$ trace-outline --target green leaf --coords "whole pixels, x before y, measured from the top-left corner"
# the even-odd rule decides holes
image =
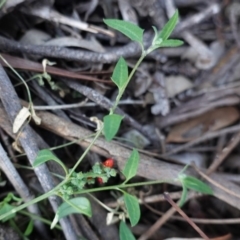
[[[9,215],[0,221],[4,222],[8,221],[10,219],[15,217],[16,215],[15,211],[14,213],[14,208],[16,208],[7,203],[3,203],[5,204],[1,204],[0,207],[0,216],[4,214],[8,213],[12,211],[12,214]]]
[[[0,10],[2,8],[7,1],[8,0],[1,0],[0,3]]]
[[[176,47],[181,46],[184,42],[180,40],[174,39],[166,39],[168,40],[164,40],[159,46],[160,47]]]
[[[179,17],[178,10],[176,10],[174,14],[165,25],[161,31],[160,32],[157,38],[158,41],[158,39],[167,40],[169,36],[170,36],[176,25],[178,21],[178,15]]]
[[[137,172],[139,161],[139,154],[137,150],[135,149],[134,148],[122,172],[126,179],[126,181],[127,181],[133,177],[137,174]]]
[[[136,197],[131,195],[127,193],[124,193],[124,202],[126,206],[129,217],[131,224],[131,226],[135,226],[138,222],[139,221],[141,212],[140,213],[140,208],[138,200]]]
[[[65,202],[60,205],[56,213],[53,221],[51,225],[51,229],[54,228],[54,227],[60,219],[68,215],[76,213],[80,213],[90,217],[92,216],[92,212],[90,203],[88,199],[84,197],[79,197],[75,198],[68,200],[65,199]]]
[[[118,131],[123,117],[117,114],[112,114],[104,117],[104,134],[107,141],[111,141],[114,138]]]
[[[33,164],[34,169],[36,167],[37,167],[42,164],[48,161],[52,160],[56,162],[60,165],[61,165],[64,170],[67,176],[68,172],[67,169],[61,160],[53,154],[53,152],[48,149],[43,149],[45,150],[40,150],[38,153],[36,158]]]
[[[127,82],[128,78],[128,67],[126,62],[123,57],[120,57],[120,58],[117,63],[114,69],[112,77],[112,81],[117,85],[119,89],[122,89]]]
[[[103,19],[104,23],[110,27],[116,30],[117,30],[129,38],[133,41],[136,41],[142,44],[143,38],[143,34],[144,30],[136,25],[130,22],[125,21],[121,20],[113,19]]]
[[[120,240],[136,240],[136,239],[126,224],[122,221],[120,223],[119,232],[120,236]]]
[[[182,207],[186,201],[187,197],[187,193],[188,193],[187,189],[185,185],[182,185],[183,191],[182,189],[182,193],[179,203],[179,207]]]
[[[152,26],[153,29],[155,34],[154,37],[153,42],[155,42],[157,38],[158,34],[158,31],[156,27],[154,26]]]
[[[196,178],[191,176],[187,176],[183,174],[179,176],[179,178],[183,185],[188,189],[189,189],[202,193],[209,194],[213,194],[213,192],[211,188],[206,184],[200,180]]]
[[[33,220],[30,220],[30,221],[24,233],[24,237],[25,235],[26,237],[30,235],[32,233],[34,225],[33,224]]]

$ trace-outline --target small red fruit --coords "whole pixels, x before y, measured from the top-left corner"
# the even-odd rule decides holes
[[[104,183],[103,182],[102,178],[98,177],[97,176],[97,181],[100,185]]]
[[[106,160],[102,163],[103,165],[104,166],[110,168],[112,168],[114,165],[114,160],[111,158],[110,158]],[[103,184],[103,182],[102,178],[98,177],[97,176],[97,180],[99,184]]]
[[[103,162],[103,165],[106,167],[112,168],[114,165],[114,160],[111,158],[108,159]]]

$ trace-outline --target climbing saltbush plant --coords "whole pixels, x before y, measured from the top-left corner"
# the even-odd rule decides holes
[[[140,186],[148,184],[158,184],[164,182],[170,182],[172,183],[177,181],[182,184],[183,192],[180,205],[183,205],[187,197],[187,192],[189,189],[208,194],[212,194],[210,187],[201,181],[193,177],[181,173],[174,179],[163,181],[152,181],[141,183],[128,183],[135,176],[136,176],[140,159],[138,151],[133,149],[122,171],[125,181],[119,185],[109,186],[102,186],[95,188],[86,188],[96,181],[101,184],[106,183],[110,177],[116,177],[117,171],[113,168],[112,159],[109,159],[108,162],[95,164],[89,172],[77,172],[76,169],[99,137],[104,134],[106,141],[111,141],[116,135],[121,125],[124,116],[114,113],[121,98],[134,74],[138,67],[146,56],[153,51],[161,47],[177,47],[184,43],[180,40],[169,38],[175,27],[178,21],[178,12],[177,10],[160,32],[154,26],[153,29],[155,34],[151,44],[146,50],[144,47],[143,39],[144,29],[132,23],[120,20],[112,19],[103,19],[104,23],[110,27],[120,32],[133,41],[135,41],[141,46],[141,56],[129,73],[128,68],[125,58],[120,57],[115,67],[111,78],[118,88],[118,94],[114,103],[108,114],[103,118],[103,122],[98,119],[98,128],[90,144],[72,169],[68,169],[63,162],[48,149],[41,150],[38,154],[33,167],[36,167],[48,161],[52,160],[59,164],[63,169],[65,173],[64,178],[61,183],[49,192],[42,195],[32,201],[10,209],[8,212],[4,211],[0,218],[3,221],[11,217],[19,211],[34,203],[38,202],[51,196],[56,195],[62,198],[63,202],[59,207],[51,224],[51,228],[54,228],[60,219],[70,214],[76,213],[80,213],[90,217],[92,216],[91,205],[88,198],[79,196],[80,194],[106,190],[112,190],[121,192],[126,211],[121,211],[117,209],[112,209],[101,203],[107,210],[121,219],[119,227],[119,236],[121,240],[134,240],[135,238],[131,231],[126,224],[126,219],[128,218],[131,226],[135,226],[139,222],[141,215],[140,207],[138,199],[133,195],[124,190],[130,187]]]

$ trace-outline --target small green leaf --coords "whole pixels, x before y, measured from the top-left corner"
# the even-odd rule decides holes
[[[0,216],[4,214],[8,213],[12,211],[12,213],[0,221],[4,222],[8,221],[10,219],[15,217],[16,216],[16,212],[15,214],[14,209],[16,207],[9,205],[11,204],[6,203],[2,204],[0,206]]]
[[[120,236],[120,240],[136,240],[136,239],[126,224],[122,221],[120,223],[119,232]]]
[[[169,36],[170,36],[176,25],[178,21],[178,10],[176,10],[176,12],[174,14],[164,26],[162,30],[160,32],[157,38],[158,39],[160,39],[167,40]]]
[[[53,221],[51,225],[51,229],[54,228],[54,227],[60,219],[68,215],[76,213],[80,213],[90,217],[92,216],[92,212],[90,203],[88,199],[84,197],[79,197],[75,198],[68,200],[65,199],[65,202],[60,205],[56,213]]]
[[[139,154],[137,150],[135,149],[134,148],[122,172],[124,175],[127,181],[133,177],[137,174],[137,172],[139,161]]]
[[[152,26],[153,29],[155,34],[154,35],[153,41],[151,42],[155,43],[158,36],[158,31],[156,27],[154,26]]]
[[[122,89],[127,82],[128,78],[128,67],[126,62],[123,57],[120,57],[120,58],[117,63],[114,69],[112,77],[112,81],[117,85],[119,89]]]
[[[125,21],[121,20],[113,19],[105,19],[103,20],[105,24],[114,29],[117,30],[129,38],[133,41],[136,41],[142,44],[143,36],[143,34],[144,30],[136,25],[130,22]]]
[[[123,117],[117,114],[112,114],[104,117],[104,131],[105,137],[107,141],[111,141],[114,138],[118,131]]]
[[[187,189],[185,185],[182,185],[182,189],[183,187],[182,192],[182,193],[179,203],[179,207],[182,207],[186,201],[187,197],[187,193],[188,193]]]
[[[67,169],[61,160],[53,154],[53,152],[47,149],[44,149],[39,151],[35,160],[33,164],[34,169],[36,167],[37,167],[42,164],[48,161],[52,160],[56,162],[60,165],[61,165],[64,170],[67,176],[68,172]]]
[[[206,184],[200,180],[196,178],[191,176],[187,176],[183,174],[184,175],[180,175],[180,180],[184,186],[188,189],[194,190],[201,193],[209,194],[213,194],[213,192],[211,188]]]
[[[32,233],[34,225],[33,224],[33,220],[30,220],[30,221],[24,233],[24,237],[25,235],[26,237],[30,235]]]
[[[136,197],[131,195],[127,193],[124,193],[124,202],[126,206],[129,217],[131,224],[131,226],[135,226],[138,222],[139,221],[141,212],[140,213],[140,208],[138,200]]]
[[[168,39],[166,40],[165,40],[162,42],[161,43],[159,46],[160,47],[176,47],[181,46],[184,42],[180,40],[174,39]]]
[[[7,1],[8,0],[1,0],[0,3],[0,10],[2,8]]]

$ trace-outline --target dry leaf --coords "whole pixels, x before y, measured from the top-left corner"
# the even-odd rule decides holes
[[[132,6],[131,1],[125,0],[118,0],[119,9],[123,18],[123,20],[131,22],[137,25],[138,25],[138,18],[135,11],[134,10]]]
[[[35,111],[33,112],[32,113],[32,118],[34,121],[36,125],[40,125],[41,123],[41,118],[40,118],[36,115]]]
[[[22,37],[21,38],[19,42],[24,44],[41,45],[42,45],[47,41],[51,39],[51,36],[45,32],[44,32],[40,30],[35,29],[31,29],[27,31],[26,31]]]
[[[172,76],[165,77],[165,81],[168,97],[172,98],[173,97],[178,94],[188,89],[192,88],[193,85],[191,81],[185,77],[180,75],[176,76],[172,75]]]
[[[20,153],[21,154],[25,153],[24,152],[23,148],[20,146],[18,144],[15,140],[12,144],[13,149]]]
[[[17,133],[27,119],[31,114],[30,113],[28,109],[29,108],[23,107],[19,112],[16,117],[13,123],[13,133]]]
[[[193,163],[199,168],[206,168],[207,159],[205,154],[201,153],[189,152],[184,152],[182,153],[177,154],[173,155],[169,155],[171,156],[169,157],[178,163],[180,163],[184,165],[189,165]]]
[[[101,53],[105,52],[105,50],[101,44],[94,38],[92,37],[89,39],[77,39],[73,37],[59,37],[50,40],[45,43],[45,45],[57,46],[66,47],[77,47],[82,48],[93,51],[94,52],[101,52]]]
[[[122,137],[127,140],[126,143],[132,145],[130,146],[136,147],[140,149],[142,149],[149,145],[150,145],[150,141],[143,135],[138,131],[134,129],[131,130],[123,134]]]
[[[211,131],[215,131],[224,127],[228,126],[233,123],[238,119],[240,115],[238,109],[234,107],[223,107],[211,111],[204,114],[195,118],[186,121],[174,126],[171,130],[168,136],[166,141],[169,142],[187,142],[195,139],[202,136],[205,133]]]
[[[195,48],[197,47],[192,46],[188,48],[186,52],[182,55],[182,59],[187,59],[192,62],[196,64],[194,65],[199,69],[209,69],[215,66],[223,54],[225,50],[224,46],[221,42],[217,41],[216,41],[212,43],[209,48],[206,45],[206,50],[210,50],[205,53],[200,49]]]
[[[97,126],[95,131],[97,132],[98,131],[102,129],[103,127],[103,122],[96,117],[91,117],[90,120],[91,121],[95,123],[96,123]]]
[[[168,114],[170,109],[168,98],[168,96],[165,85],[165,76],[160,72],[156,72],[153,77],[154,80],[149,90],[153,95],[154,100],[155,104],[151,107],[151,112],[153,115],[157,115],[160,114],[164,116]]]

